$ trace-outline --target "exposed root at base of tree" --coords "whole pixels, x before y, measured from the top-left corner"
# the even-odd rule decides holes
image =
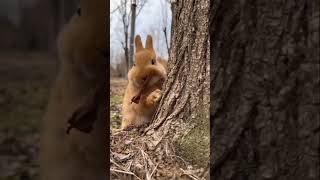
[[[111,179],[136,179],[140,180],[144,179],[148,180],[155,179],[192,179],[197,180],[204,179],[204,177],[208,177],[208,170],[194,166],[189,163],[184,159],[176,154],[172,142],[165,138],[160,140],[154,148],[152,148],[146,143],[150,142],[149,136],[145,136],[135,129],[131,131],[120,131],[112,133],[110,138],[111,146],[110,159],[111,165],[110,169]]]

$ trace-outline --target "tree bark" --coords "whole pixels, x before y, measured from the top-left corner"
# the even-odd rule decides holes
[[[211,178],[216,179],[238,179],[251,180],[270,179],[311,180],[319,179],[319,132],[320,128],[319,111],[319,1],[308,1],[302,0],[292,1],[278,0],[280,1],[252,0],[243,1],[233,0],[215,0],[210,7],[210,30],[212,45],[210,51],[212,62],[211,67],[211,101],[212,133],[211,156]]]
[[[169,134],[174,135],[177,139],[173,138],[179,151],[187,160],[204,165],[208,162],[209,152],[209,92],[209,59],[208,20],[209,0],[185,0],[176,2],[174,8],[174,19],[172,39],[172,44],[169,63],[169,71],[168,76],[163,93],[163,97],[159,104],[159,108],[156,114],[152,128],[156,129],[160,137],[167,133],[171,129]]]

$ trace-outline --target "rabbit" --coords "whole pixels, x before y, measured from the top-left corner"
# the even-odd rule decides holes
[[[106,77],[107,65],[106,57],[109,52],[107,47],[107,25],[106,20],[108,8],[107,0],[80,0],[80,7],[77,12],[58,35],[57,46],[60,63],[59,71],[53,88],[51,94],[41,129],[39,162],[40,164],[40,180],[78,180],[107,179],[107,175],[106,166],[107,162],[106,139],[105,100],[102,98],[106,88],[107,76]],[[76,129],[67,134],[68,123],[72,116],[83,122],[88,122],[90,126],[85,126],[82,132]],[[92,96],[92,89],[94,92]]]
[[[153,47],[153,42],[152,37],[148,34],[146,41],[146,47],[144,48],[142,44],[140,35],[135,36],[135,45],[136,49],[135,56],[135,61],[132,68],[128,71],[128,84],[125,93],[123,102],[122,111],[123,116],[121,126],[121,130],[129,130],[135,127],[140,127],[149,123],[152,119],[153,115],[160,100],[162,95],[162,86],[167,76],[167,61],[161,58],[157,57],[155,51]],[[143,87],[143,93],[141,93],[141,97],[137,103],[132,102],[132,100],[139,92]]]

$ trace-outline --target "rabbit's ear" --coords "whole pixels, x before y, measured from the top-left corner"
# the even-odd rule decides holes
[[[143,49],[143,47],[140,35],[138,35],[135,37],[135,41],[136,51],[137,52]]]
[[[148,49],[153,50],[153,43],[152,36],[150,35],[148,35],[146,41],[146,49]]]

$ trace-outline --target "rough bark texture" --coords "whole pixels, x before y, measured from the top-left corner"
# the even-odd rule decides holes
[[[186,0],[176,2],[174,7],[173,24],[173,33],[171,41],[171,58],[169,61],[169,72],[159,109],[156,114],[153,128],[157,129],[159,125],[163,125],[159,129],[159,136],[163,136],[171,127],[170,134],[177,135],[182,132],[186,134],[182,139],[178,140],[177,147],[180,153],[189,160],[204,164],[208,160],[209,154],[209,85],[210,78],[209,75],[209,59],[208,20],[209,0]],[[181,128],[186,130],[181,132]]]
[[[212,102],[211,109],[212,125],[211,163],[211,176],[215,179],[237,179],[252,180],[269,179],[312,180],[319,179],[319,133],[320,129],[319,110],[319,0],[303,0],[290,1],[280,0],[276,1],[262,0],[223,0],[225,1],[215,0],[211,6],[210,16],[211,52],[212,63],[211,74]]]

